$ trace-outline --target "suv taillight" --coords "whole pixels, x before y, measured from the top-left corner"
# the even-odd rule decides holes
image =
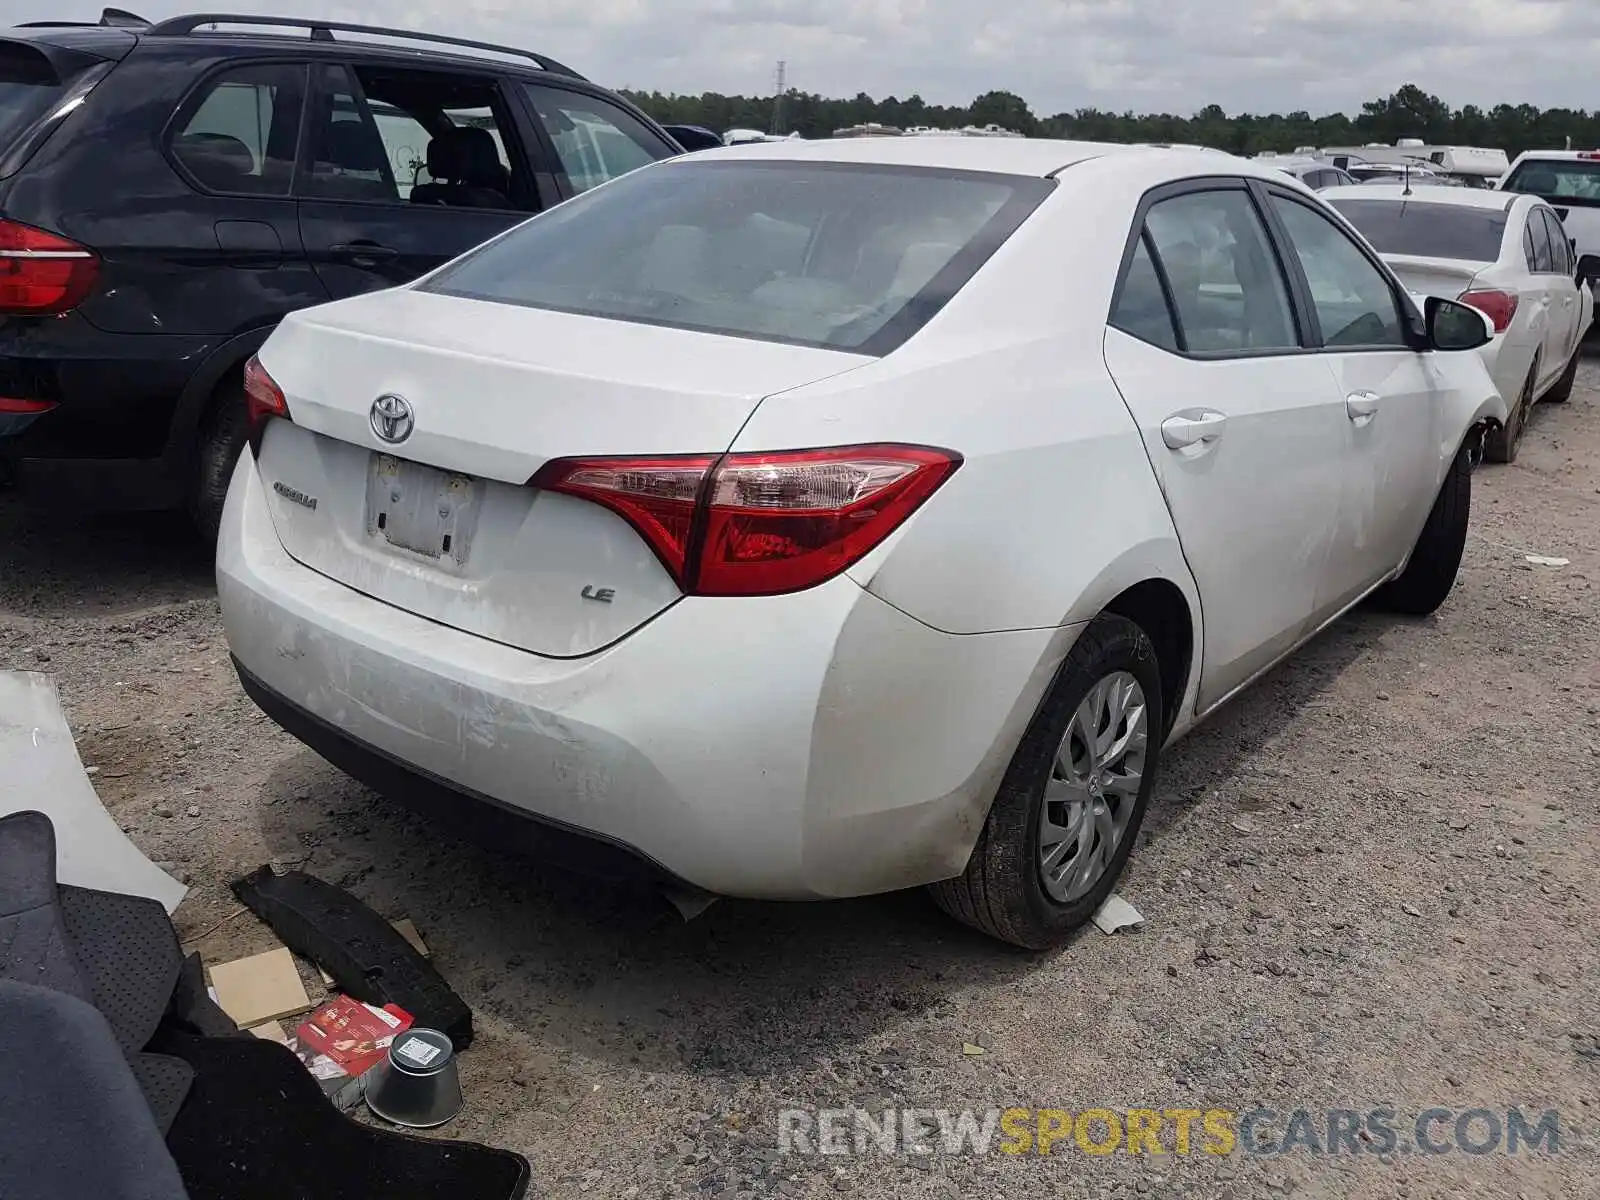
[[[48,316],[64,314],[77,306],[90,292],[98,275],[99,261],[94,253],[71,240],[16,222],[0,219],[0,314]]]
[[[248,436],[252,449],[259,450],[260,437],[267,423],[274,418],[291,419],[284,393],[261,364],[258,357],[253,356],[246,364],[243,374]]]
[[[1458,297],[1459,301],[1477,308],[1492,320],[1496,334],[1501,333],[1508,328],[1517,310],[1519,299],[1517,294],[1495,289],[1483,289],[1464,292]]]
[[[858,561],[903,523],[961,465],[958,453],[930,447],[876,444],[795,451],[717,455],[559,459],[546,464],[530,482],[530,486],[594,501],[621,515],[640,533],[686,593],[705,596],[772,595],[798,591],[820,584]]]

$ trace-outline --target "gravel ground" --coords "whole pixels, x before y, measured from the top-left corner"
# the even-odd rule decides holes
[[[1519,464],[1477,473],[1472,538],[1456,593],[1435,618],[1411,623],[1363,613],[1345,620],[1168,755],[1148,829],[1122,890],[1148,918],[1143,932],[1106,938],[1093,930],[1054,956],[1013,954],[949,923],[919,893],[812,907],[723,902],[688,924],[660,902],[552,873],[454,841],[353,784],[258,715],[230,673],[208,570],[174,518],[51,523],[0,510],[0,667],[53,671],[104,801],[145,851],[193,884],[177,916],[180,933],[212,963],[271,946],[271,934],[233,902],[226,881],[263,861],[300,866],[419,926],[443,972],[476,1010],[479,1040],[462,1060],[469,1109],[449,1132],[525,1152],[542,1195],[614,1197],[693,1195],[1352,1197],[1599,1196],[1596,1123],[1600,1113],[1600,803],[1594,781],[1600,747],[1600,364],[1588,361],[1571,403],[1536,411]],[[850,1106],[1254,1109],[1393,1108],[1401,1131],[1425,1108],[1561,1111],[1561,1154],[1085,1155],[1068,1139],[1050,1156],[779,1156],[779,1109]],[[1566,567],[1532,567],[1526,554],[1564,556]]]

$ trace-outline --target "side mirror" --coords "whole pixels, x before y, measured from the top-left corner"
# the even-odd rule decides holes
[[[1600,280],[1600,255],[1590,254],[1584,254],[1577,259],[1576,277],[1579,283],[1593,283]]]
[[[1430,348],[1443,351],[1460,351],[1477,349],[1492,340],[1494,332],[1490,318],[1479,310],[1467,304],[1430,295],[1425,302],[1425,323]]]
[[[678,124],[670,124],[662,127],[685,151],[692,152],[715,148],[721,148],[724,144],[722,137],[703,127]]]

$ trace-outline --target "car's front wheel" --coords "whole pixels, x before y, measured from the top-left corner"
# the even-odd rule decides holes
[[[1164,727],[1158,658],[1151,640],[1135,622],[1108,613],[1094,620],[1079,636],[1012,759],[964,874],[931,887],[938,905],[963,922],[1020,947],[1039,950],[1057,947],[1094,915],[1115,887],[1135,844],[1151,794]]]
[[[1404,572],[1374,594],[1374,603],[1391,611],[1419,616],[1431,614],[1442,604],[1453,588],[1463,554],[1469,526],[1472,464],[1470,448],[1463,446],[1459,451],[1445,479]]]
[[[1570,397],[1574,388],[1576,376],[1581,356],[1582,340],[1574,349],[1562,376],[1549,392],[1543,397],[1543,401],[1554,404],[1565,403]]]

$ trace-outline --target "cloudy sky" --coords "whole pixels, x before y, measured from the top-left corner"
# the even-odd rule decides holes
[[[1600,3],[1595,0],[1007,0],[596,0],[345,0],[236,0],[231,11],[319,12],[331,17],[444,31],[537,48],[610,86],[752,94],[771,92],[777,59],[787,59],[790,86],[830,95],[919,93],[932,103],[964,103],[980,92],[1000,87],[1020,93],[1040,115],[1087,106],[1187,113],[1214,101],[1234,111],[1357,111],[1361,103],[1411,81],[1457,105],[1511,103],[1592,108],[1600,105],[1593,80],[1600,57]],[[51,15],[93,18],[102,6],[85,0],[0,0],[0,16],[16,22]],[[185,10],[181,3],[119,0],[151,19]]]

